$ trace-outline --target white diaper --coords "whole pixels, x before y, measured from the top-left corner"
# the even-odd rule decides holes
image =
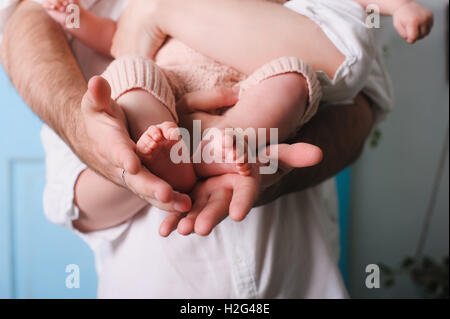
[[[365,12],[361,6],[355,2],[350,0],[292,0],[285,4],[286,7],[298,13],[307,17],[316,23],[323,31],[336,47],[346,58],[344,62],[337,71],[334,78],[330,79],[324,72],[317,71],[323,90],[323,97],[322,101],[328,104],[351,101],[364,87],[371,71],[371,67],[376,55],[376,47],[374,39],[373,30],[366,27],[365,21],[366,17]]]

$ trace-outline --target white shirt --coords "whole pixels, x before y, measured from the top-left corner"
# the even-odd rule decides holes
[[[338,251],[337,201],[334,180],[330,180],[308,190],[284,196],[268,205],[253,209],[245,220],[239,223],[227,219],[217,226],[209,237],[193,235],[186,237],[173,233],[168,239],[158,236],[158,228],[166,213],[154,207],[142,212],[124,224],[107,230],[82,234],[73,229],[72,222],[78,215],[78,210],[73,204],[73,190],[77,176],[86,168],[59,137],[45,125],[42,130],[42,141],[46,152],[47,180],[44,197],[44,210],[49,220],[67,227],[83,238],[94,251],[99,281],[98,294],[101,298],[345,298],[347,294],[336,264]],[[101,73],[110,61],[89,49],[74,39],[71,44],[86,78]],[[84,2],[95,13],[117,19],[125,1],[93,0]],[[0,7],[0,30],[7,16],[12,12],[17,0],[3,0]]]

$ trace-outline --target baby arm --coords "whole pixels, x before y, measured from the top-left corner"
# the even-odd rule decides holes
[[[113,38],[116,28],[116,22],[110,19],[100,17],[87,10],[80,5],[78,0],[44,0],[43,5],[51,17],[57,22],[68,32],[89,47],[96,51],[105,55],[110,56],[110,50]],[[73,15],[77,15],[79,12],[79,25],[68,26],[67,21]],[[78,8],[78,10],[72,11],[71,8]],[[68,21],[72,23],[73,21]]]
[[[380,7],[380,14],[392,16],[394,21],[394,25],[398,33],[409,43],[413,43],[427,36],[431,31],[433,24],[433,14],[430,10],[418,3],[412,0],[354,0],[365,8],[370,5],[375,5]]]

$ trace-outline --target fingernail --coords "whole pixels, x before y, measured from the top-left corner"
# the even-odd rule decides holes
[[[182,212],[184,211],[183,206],[179,203],[175,203],[174,205],[174,209],[177,211]]]
[[[155,199],[159,201],[161,201],[159,196],[158,193],[155,192],[154,195]]]

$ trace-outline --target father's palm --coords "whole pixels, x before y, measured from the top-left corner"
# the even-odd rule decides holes
[[[229,216],[235,221],[239,221],[243,220],[251,209],[258,196],[260,189],[260,175],[256,173],[249,176],[244,176],[237,174],[226,174],[209,178],[205,180],[198,182],[191,194],[193,202],[193,206],[190,212],[186,215],[178,213],[170,213],[161,226],[160,231],[161,235],[166,236],[170,234],[173,230],[177,229],[180,234],[188,235],[194,232],[200,235],[206,236],[224,219]]]

